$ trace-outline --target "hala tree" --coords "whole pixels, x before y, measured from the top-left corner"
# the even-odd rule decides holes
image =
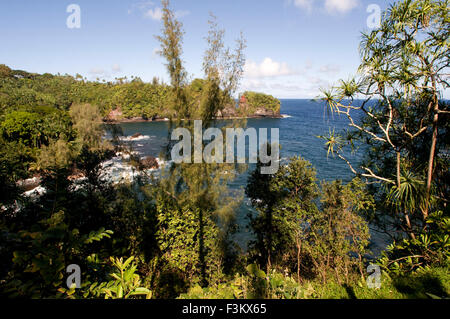
[[[334,133],[326,137],[328,150],[346,162],[354,174],[365,178],[374,183],[379,199],[384,203],[383,209],[389,216],[382,216],[383,225],[388,220],[393,221],[395,228],[403,234],[407,233],[413,240],[422,231],[431,212],[446,208],[448,195],[448,159],[441,155],[443,150],[448,150],[448,104],[442,99],[442,92],[449,87],[448,80],[449,55],[448,51],[450,27],[449,20],[449,0],[404,0],[392,4],[386,11],[380,28],[363,35],[360,47],[362,61],[356,77],[347,81],[340,80],[340,85],[329,90],[323,90],[323,98],[332,112],[346,116],[352,129],[345,137]],[[361,167],[353,167],[348,158],[348,151],[359,141],[367,146],[367,157]]]

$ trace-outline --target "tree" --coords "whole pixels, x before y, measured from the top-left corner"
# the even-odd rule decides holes
[[[297,276],[300,281],[300,269],[302,249],[302,242],[304,238],[303,229],[307,216],[313,213],[317,208],[313,201],[318,197],[318,189],[316,183],[316,174],[310,163],[299,157],[293,157],[287,166],[283,166],[275,175],[265,175],[260,172],[261,164],[258,164],[256,169],[249,178],[246,190],[246,194],[251,200],[258,213],[256,217],[251,217],[251,226],[256,236],[256,241],[250,244],[255,254],[261,254],[260,264],[266,266],[268,273],[272,266],[289,268],[296,264]]]
[[[447,205],[448,185],[445,181],[448,175],[448,158],[440,157],[440,151],[448,147],[448,104],[442,100],[442,90],[449,88],[446,74],[449,66],[448,41],[450,30],[448,22],[448,0],[431,1],[427,0],[403,0],[392,4],[386,12],[380,28],[362,36],[360,51],[362,60],[357,77],[346,81],[341,80],[340,85],[330,90],[324,90],[323,98],[332,112],[346,116],[352,129],[346,137],[331,135],[326,137],[328,149],[349,165],[353,173],[379,185],[373,187],[378,194],[379,202],[388,216],[378,216],[379,226],[384,224],[385,232],[392,234],[392,230],[400,230],[400,236],[406,233],[413,239],[425,227],[430,211],[437,211]],[[367,154],[365,163],[359,168],[353,167],[347,159],[348,149],[359,143],[366,144]],[[394,224],[387,228],[386,220],[392,220]],[[358,98],[364,98],[360,103],[354,100]]]
[[[6,77],[10,77],[12,73],[12,70],[7,66],[3,64],[0,64],[0,78]]]
[[[89,104],[73,104],[70,109],[70,113],[73,123],[73,127],[77,133],[77,139],[80,149],[85,146],[93,150],[103,150],[109,147],[102,139],[104,132],[102,125],[102,116],[98,108]]]
[[[328,183],[322,183],[322,208],[309,216],[306,223],[305,258],[311,260],[313,267],[312,272],[320,275],[324,283],[326,283],[328,274],[332,274],[341,283],[343,277],[348,284],[355,265],[364,279],[364,256],[367,252],[370,237],[368,224],[363,216],[369,211],[373,211],[374,207],[373,197],[367,194],[365,185],[357,178],[345,186],[339,181]]]
[[[241,104],[247,108],[241,111],[246,112],[242,115],[254,114],[258,108],[262,107],[268,110],[272,110],[274,114],[280,114],[281,102],[273,96],[261,93],[246,91],[241,96],[241,102],[243,99],[244,103]]]
[[[204,287],[213,276],[220,277],[222,270],[223,261],[225,257],[224,243],[228,234],[227,230],[233,219],[234,209],[239,202],[231,200],[226,184],[234,177],[233,170],[234,166],[230,164],[203,164],[173,164],[169,172],[162,179],[158,207],[164,207],[160,213],[168,214],[165,207],[168,205],[175,222],[180,220],[180,214],[186,214],[188,223],[163,222],[161,227],[169,227],[166,233],[176,234],[183,231],[188,238],[195,233],[191,247],[195,247],[197,255],[195,259],[190,256],[190,264],[188,268],[185,264],[182,269],[197,269],[193,272]],[[164,27],[162,31],[162,35],[157,37],[161,44],[160,54],[167,60],[166,66],[171,79],[173,95],[172,108],[175,112],[175,118],[171,116],[170,129],[175,124],[179,127],[183,127],[193,132],[194,128],[191,120],[199,118],[203,120],[203,129],[210,127],[217,108],[223,105],[224,97],[231,95],[242,74],[243,60],[242,56],[243,45],[239,45],[234,55],[223,49],[223,31],[218,31],[214,23],[207,40],[209,45],[204,58],[203,66],[206,78],[201,84],[200,111],[192,98],[188,94],[188,88],[186,84],[186,72],[182,64],[182,45],[184,32],[182,26],[169,6],[169,1],[162,0]],[[174,238],[170,240],[166,238],[165,242],[173,243],[165,248],[166,255],[176,254],[182,256],[184,252],[180,252],[180,242]],[[200,147],[204,148],[204,141],[201,141]],[[176,229],[172,229],[178,225],[183,225]],[[169,143],[166,149],[171,149]],[[194,233],[191,227],[195,227]]]
[[[37,113],[33,113],[20,111],[10,112],[12,113],[7,114],[1,126],[2,133],[5,138],[11,141],[15,140],[23,143],[28,146],[32,147],[36,147],[40,146],[40,133],[38,130],[38,124],[41,120]]]
[[[240,38],[236,42],[236,47],[234,51],[226,47],[224,42],[225,30],[219,28],[215,16],[211,14],[211,18],[209,22],[210,28],[207,39],[208,47],[205,53],[203,63],[203,69],[205,76],[202,85],[199,113],[196,117],[202,119],[205,125],[215,117],[218,111],[222,110],[226,104],[234,104],[232,97],[238,86],[243,73],[243,69],[245,62],[245,57],[243,53],[246,43],[241,32]]]
[[[67,168],[72,160],[73,153],[68,142],[63,139],[59,139],[56,141],[51,141],[49,146],[44,146],[39,150],[39,154],[38,159],[34,168],[38,171],[44,170],[59,169]]]
[[[296,273],[299,283],[303,277],[319,275],[325,283],[329,272],[333,272],[338,281],[343,277],[348,281],[354,266],[359,266],[359,273],[363,276],[363,259],[370,236],[368,226],[363,216],[374,208],[373,198],[367,194],[364,184],[358,178],[344,186],[339,180],[332,183],[322,183],[321,193],[317,184],[316,173],[310,163],[300,157],[294,157],[274,175],[261,175],[258,167],[251,175],[248,182],[246,192],[257,212],[256,217],[251,217],[251,227],[257,238],[250,246],[251,256],[261,265],[267,267],[268,274],[273,269]],[[322,205],[318,207],[317,200],[320,196]],[[357,258],[352,258],[349,254],[354,254]]]
[[[173,94],[170,107],[175,112],[175,116],[180,120],[190,118],[190,112],[185,89],[186,89],[187,73],[183,65],[182,57],[182,48],[184,32],[182,28],[182,23],[176,19],[174,12],[169,8],[170,4],[169,0],[162,0],[163,12],[162,19],[164,25],[161,36],[156,36],[157,40],[161,43],[161,49],[158,53],[167,60],[166,66],[170,76]]]

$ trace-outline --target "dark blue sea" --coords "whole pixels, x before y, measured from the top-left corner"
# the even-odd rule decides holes
[[[280,135],[281,153],[282,163],[292,156],[301,156],[312,163],[316,170],[318,179],[329,181],[335,180],[350,181],[354,176],[345,162],[331,155],[327,157],[327,151],[323,141],[317,136],[325,135],[334,130],[338,132],[349,128],[347,118],[343,116],[331,115],[327,112],[324,103],[309,100],[294,99],[290,100],[282,100],[281,113],[285,117],[280,119],[247,119],[247,127],[271,129],[272,128],[279,128]],[[151,138],[133,142],[133,148],[143,156],[159,156],[167,143],[168,133],[168,122],[147,122],[143,123],[125,123],[121,124],[125,137],[138,133]],[[254,213],[248,199],[245,199],[237,213],[237,222],[240,228],[234,239],[244,248],[253,236],[248,228],[248,214]],[[386,245],[386,241],[376,232],[372,232],[372,245],[371,249],[376,256]],[[248,176],[248,172],[242,174],[229,185],[235,191],[244,191]],[[348,154],[349,161],[356,166],[361,159],[362,153]],[[251,164],[249,170],[253,169]]]

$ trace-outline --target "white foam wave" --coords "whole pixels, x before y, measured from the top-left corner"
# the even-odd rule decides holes
[[[143,172],[136,170],[128,161],[130,155],[121,152],[117,152],[115,157],[101,164],[101,172],[99,176],[101,180],[111,182],[114,184],[133,182],[136,178],[151,174],[156,177],[157,177],[161,170],[166,167],[171,165],[174,161],[165,161],[156,157],[159,168],[157,169],[148,169]],[[47,190],[40,185],[29,191],[23,193],[24,196],[35,199],[45,194]],[[84,176],[80,178],[75,179],[71,188],[71,191],[76,191],[83,187],[83,182],[87,180]]]
[[[46,193],[46,189],[44,187],[40,186],[37,187],[31,190],[24,193],[24,196],[32,198],[35,198],[40,196]]]
[[[151,137],[147,135],[142,135],[144,136],[135,137],[131,136],[123,137],[120,138],[121,141],[133,142],[138,141],[150,140]]]

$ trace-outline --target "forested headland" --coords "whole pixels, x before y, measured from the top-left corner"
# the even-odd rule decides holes
[[[90,81],[78,74],[74,76],[69,75],[37,74],[19,70],[13,70],[5,65],[0,65],[0,72],[1,88],[0,95],[1,115],[15,111],[20,111],[47,115],[53,112],[67,112],[72,104],[88,104],[95,105],[105,121],[142,121],[163,120],[169,118],[172,114],[167,102],[172,92],[169,85],[154,77],[150,84],[133,75],[130,80],[126,77],[116,78],[112,81],[100,80]],[[218,118],[225,118],[240,117],[245,118],[263,116],[279,116],[280,102],[271,96],[262,93],[252,92],[244,92],[240,97],[248,96],[243,106],[230,96],[227,96],[226,111],[214,115]],[[207,84],[204,79],[194,79],[186,87],[189,97],[189,103],[194,107],[199,105],[201,93]],[[259,107],[261,114],[255,114]]]
[[[325,89],[316,106],[348,120],[349,130],[322,135],[330,160],[345,161],[355,178],[350,183],[319,181],[313,164],[298,156],[292,158],[273,175],[261,174],[261,161],[250,174],[244,191],[256,213],[248,218],[253,239],[244,251],[235,240],[237,207],[244,196],[231,193],[227,184],[248,167],[240,164],[169,164],[157,178],[146,173],[137,159],[134,165],[142,175],[130,182],[114,183],[104,178],[102,164],[117,153],[129,151],[120,138],[120,128],[110,116],[114,110],[126,119],[140,118],[146,120],[167,119],[170,128],[183,127],[192,132],[194,119],[202,120],[203,129],[213,128],[218,118],[236,119],[226,124],[232,127],[242,126],[248,116],[280,116],[280,102],[273,97],[252,92],[237,93],[243,72],[246,43],[242,34],[230,49],[215,17],[211,18],[203,64],[204,78],[190,81],[182,59],[184,29],[167,0],[163,0],[160,55],[165,59],[171,83],[163,83],[157,79],[148,84],[138,78],[117,79],[113,82],[88,81],[81,76],[34,74],[0,66],[0,296],[10,298],[137,298],[160,299],[179,298],[284,299],[340,298],[448,298],[450,294],[449,147],[449,108],[441,93],[447,89],[449,60],[448,41],[450,31],[448,1],[396,0],[385,14],[380,28],[362,35],[360,67],[355,78],[341,81],[336,87]],[[379,257],[369,251],[371,226],[389,236],[392,242]],[[25,196],[23,180],[37,175],[44,191],[37,196]],[[81,282],[67,286],[67,267],[73,265],[81,268]],[[347,158],[353,152],[364,152],[363,161],[353,166]],[[363,113],[362,119],[355,120],[354,112]]]

